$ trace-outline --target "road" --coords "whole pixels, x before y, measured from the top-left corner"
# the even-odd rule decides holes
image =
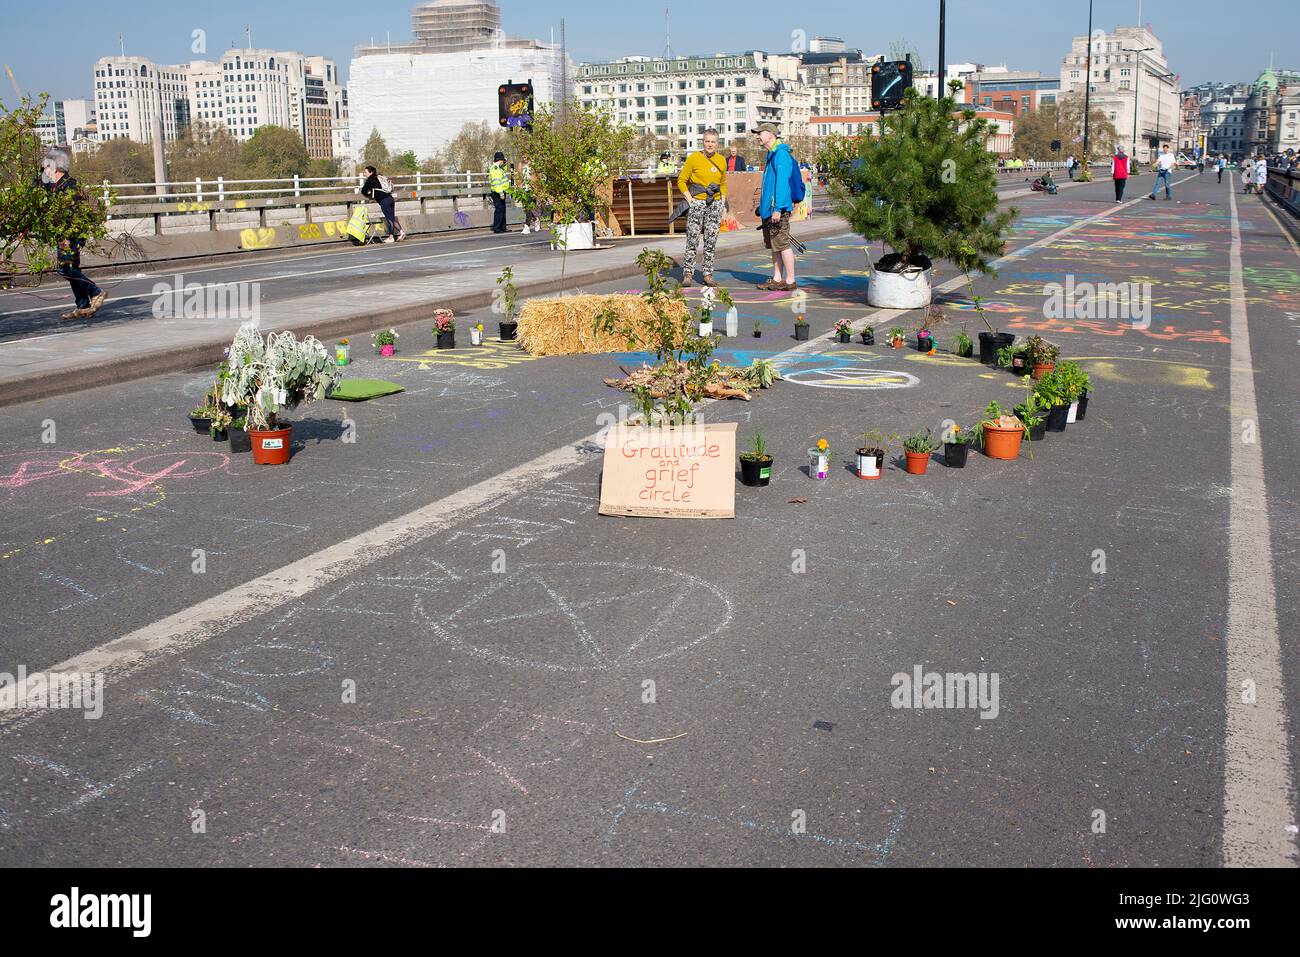
[[[863,243],[850,235],[817,242],[802,264],[814,341],[795,344],[790,297],[756,292],[763,256],[726,259],[717,272],[740,300],[743,339],[724,342],[723,362],[774,356],[790,379],[749,403],[711,404],[707,419],[762,430],[778,460],[770,489],[738,488],[736,521],[707,523],[598,518],[600,425],[626,398],[601,382],[640,355],[533,359],[503,345],[435,353],[426,325],[405,328],[397,358],[360,357],[352,374],[401,382],[405,394],[360,406],[319,403],[298,416],[292,465],[263,470],[190,432],[184,417],[208,382],[201,372],[164,376],[6,409],[0,438],[2,670],[75,667],[108,675],[102,719],[54,710],[0,715],[0,862],[48,865],[451,865],[1168,866],[1295,863],[1294,718],[1300,705],[1292,612],[1297,606],[1300,478],[1291,466],[1300,402],[1294,378],[1300,251],[1260,202],[1193,175],[1179,182],[1176,202],[1113,204],[1108,183],[1023,199],[1010,258],[976,288],[1001,329],[1047,335],[1088,368],[1097,387],[1087,419],[1013,464],[973,456],[969,467],[860,483],[847,469],[859,434],[971,423],[989,400],[1016,398],[1021,382],[969,360],[830,341],[834,320],[866,316]],[[1043,285],[1064,280],[1152,283],[1153,321],[1046,317]],[[892,679],[915,670],[997,676],[996,708],[893,708]],[[969,294],[943,274],[946,329],[977,331]],[[804,451],[823,436],[837,453],[830,481],[808,479]],[[1247,681],[1257,704],[1239,705]]]

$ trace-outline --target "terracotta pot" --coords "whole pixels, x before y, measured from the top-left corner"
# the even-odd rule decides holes
[[[983,431],[985,453],[990,459],[1013,460],[1018,459],[1023,438],[1023,426],[1018,426],[1011,429],[1005,429],[985,424]]]
[[[904,341],[902,338],[898,338],[891,341],[891,346],[893,349],[900,350],[904,347]]]
[[[262,465],[281,465],[289,463],[292,425],[280,429],[263,431],[249,430],[254,464]]]
[[[1041,379],[1047,373],[1054,371],[1055,367],[1054,363],[1036,363],[1033,367],[1033,371],[1032,375],[1035,380]]]
[[[908,474],[917,475],[922,475],[926,474],[931,455],[930,453],[923,453],[905,452],[906,460],[906,470]]]

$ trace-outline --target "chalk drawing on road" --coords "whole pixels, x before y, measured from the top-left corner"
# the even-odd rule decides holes
[[[397,355],[383,361],[388,362],[417,363],[419,369],[429,369],[440,366],[464,367],[486,371],[506,369],[512,366],[537,360],[542,357],[532,355],[520,348],[517,342],[504,342],[488,339],[486,331],[482,346],[452,349],[434,349],[411,355]]]
[[[807,369],[782,373],[785,380],[797,384],[819,388],[866,391],[904,389],[919,385],[919,378],[907,372],[873,368],[862,365]]]

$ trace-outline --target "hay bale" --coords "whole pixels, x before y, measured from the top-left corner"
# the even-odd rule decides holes
[[[618,313],[620,327],[629,324],[643,332],[651,327],[655,315],[640,295],[617,294],[613,295],[580,295],[551,299],[530,299],[522,308],[518,322],[518,339],[522,348],[534,356],[549,356],[622,352],[636,349],[621,335],[595,330],[596,316],[611,307]],[[690,314],[686,303],[675,300],[667,305],[670,314],[686,320]]]

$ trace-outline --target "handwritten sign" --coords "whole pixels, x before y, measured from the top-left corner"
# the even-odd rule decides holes
[[[715,519],[735,518],[736,423],[678,427],[674,428],[615,426],[609,430],[605,452],[600,508],[601,515],[673,518]]]

